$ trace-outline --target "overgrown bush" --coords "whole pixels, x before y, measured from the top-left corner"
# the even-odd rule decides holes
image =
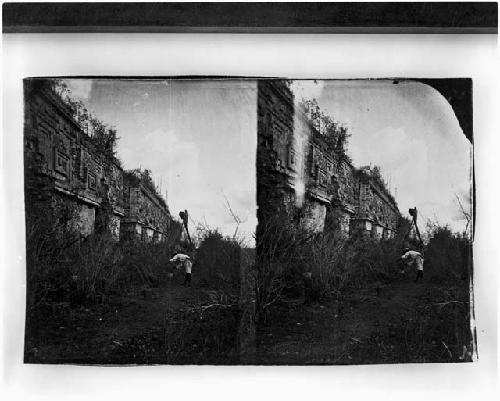
[[[257,309],[265,313],[265,309],[281,299],[305,294],[311,301],[321,301],[328,297],[340,298],[347,287],[356,288],[374,285],[379,285],[396,277],[398,273],[398,262],[402,252],[400,239],[382,240],[356,235],[349,237],[337,230],[326,230],[321,233],[314,233],[304,228],[286,216],[276,216],[259,225],[257,240],[257,257],[255,265]]]
[[[122,256],[119,266],[119,270],[114,285],[109,291],[123,293],[130,290],[145,287],[156,287],[160,286],[168,281],[168,276],[172,271],[172,267],[168,262],[180,242],[182,228],[179,222],[172,221],[167,236],[159,243],[137,241],[136,239],[124,239],[117,245]]]
[[[151,243],[147,243],[135,241],[131,241],[122,244],[124,255],[122,265],[123,269],[118,279],[118,287],[121,291],[142,285],[156,287],[167,281],[167,276],[171,271],[172,268],[168,262],[174,250],[175,245],[169,242]]]
[[[430,239],[425,251],[425,263],[424,265],[425,273],[433,282],[438,283],[450,280],[468,279],[472,265],[472,242],[467,237],[454,233],[446,226],[433,225],[430,229]]]
[[[213,286],[238,285],[240,278],[240,269],[241,247],[238,241],[225,237],[216,230],[206,230],[203,234],[200,245],[197,250],[193,270],[195,276],[199,278],[201,284]]]
[[[27,257],[27,302],[28,312],[43,303],[65,302],[69,301],[75,304],[85,304],[103,300],[112,293],[122,294],[128,290],[145,286],[155,286],[167,281],[170,257],[180,240],[179,226],[174,223],[166,239],[159,243],[148,243],[126,240],[119,242],[106,229],[83,238],[80,234],[77,225],[79,218],[76,205],[63,199],[55,197],[41,209],[33,205],[27,208],[26,231]]]

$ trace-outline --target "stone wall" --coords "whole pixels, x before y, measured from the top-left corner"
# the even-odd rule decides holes
[[[166,204],[136,176],[131,172],[125,173],[125,197],[127,201],[126,217],[122,221],[123,231],[130,235],[146,240],[160,241],[170,228],[171,218],[165,219],[164,216],[170,216],[169,210]]]
[[[302,107],[296,103],[293,94],[284,80],[258,80],[258,129],[257,174],[258,213],[259,225],[262,220],[283,212],[295,218],[299,224],[310,230],[320,232],[330,227],[345,233],[361,232],[367,235],[380,238],[388,238],[394,235],[400,216],[396,202],[380,180],[375,179],[375,174],[371,170],[355,168],[343,150],[334,150],[315,127]]]
[[[52,89],[46,80],[29,79],[24,81],[25,99],[25,115],[24,138],[26,210],[33,206],[30,202],[36,201],[45,202],[53,198],[56,193],[74,205],[79,217],[75,224],[83,236],[88,235],[96,230],[100,221],[105,221],[108,228],[117,238],[121,235],[122,222],[130,219],[129,212],[145,202],[129,196],[129,187],[124,181],[125,173],[116,159],[106,156],[97,150],[89,136],[85,134],[73,117],[72,111]],[[147,207],[147,218],[138,220],[139,225],[149,224],[164,236],[171,218],[167,207],[151,206],[161,204],[158,194],[150,193],[148,198],[153,199]]]
[[[257,216],[260,227],[264,221],[283,213],[289,214],[293,212],[289,207],[295,196],[294,185],[292,178],[295,174],[293,166],[294,158],[288,155],[293,155],[292,140],[294,117],[293,97],[290,91],[283,90],[279,87],[274,88],[275,82],[271,81],[258,81],[257,126],[258,133],[257,156]]]
[[[357,171],[360,191],[357,217],[361,222],[368,221],[371,223],[371,229],[364,229],[369,232],[371,236],[375,236],[381,238],[390,238],[394,235],[396,227],[398,227],[401,218],[396,202],[385,186],[378,179],[374,170],[365,167]]]

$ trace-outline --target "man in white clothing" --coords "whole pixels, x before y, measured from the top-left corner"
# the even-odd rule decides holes
[[[423,264],[424,260],[422,254],[419,252],[406,248],[404,255],[400,258],[409,266],[414,266],[417,271],[417,275],[415,281],[416,282],[423,279]]]
[[[170,262],[178,264],[180,264],[184,267],[185,273],[185,279],[183,285],[186,286],[191,286],[191,275],[192,263],[191,259],[188,255],[181,253],[176,253],[170,260]]]

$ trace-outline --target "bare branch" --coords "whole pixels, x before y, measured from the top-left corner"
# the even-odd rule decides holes
[[[248,218],[248,216],[243,220],[234,212],[229,201],[223,191],[222,193],[225,200],[225,204],[226,208],[236,224],[236,226],[235,230],[233,234],[233,239],[235,239],[237,235],[239,228],[241,224],[246,222]]]
[[[464,232],[466,234],[468,234],[468,232],[472,218],[471,211],[466,209],[466,207],[464,206],[462,201],[457,193],[455,193],[455,198],[459,207],[459,211],[462,217],[466,222],[466,224]]]

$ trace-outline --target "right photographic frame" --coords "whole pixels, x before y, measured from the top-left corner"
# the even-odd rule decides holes
[[[472,80],[467,78],[433,79],[386,79],[310,80],[262,79],[258,81],[257,112],[257,212],[255,288],[256,322],[256,363],[306,365],[447,362],[471,362],[477,357],[474,319],[472,250],[474,222],[472,107]]]

